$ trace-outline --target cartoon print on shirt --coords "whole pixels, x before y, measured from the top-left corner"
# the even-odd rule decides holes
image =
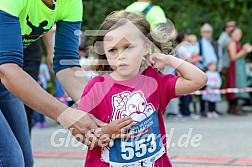
[[[130,117],[135,121],[133,122],[137,123],[143,120],[153,113],[155,110],[154,106],[150,103],[147,102],[145,97],[142,91],[128,92],[130,91],[125,91],[121,93],[119,93],[117,94],[112,96],[112,100],[113,112],[112,120],[116,120],[125,117]]]
[[[26,34],[21,37],[23,37],[23,41],[24,47],[26,47],[30,44],[37,40],[38,38],[51,29],[52,28],[47,29],[43,28],[48,25],[48,21],[45,20],[38,24],[40,25],[37,28],[35,25],[34,26],[30,20],[29,22],[29,18],[28,14],[26,18],[27,24],[32,30],[33,31],[29,34]]]

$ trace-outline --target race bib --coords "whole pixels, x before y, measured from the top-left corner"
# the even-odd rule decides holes
[[[110,148],[110,150],[104,148],[102,157],[104,161],[109,163],[111,167],[135,167],[148,166],[152,166],[156,160],[162,156],[166,152],[162,142],[159,128],[158,117],[158,113],[159,112],[155,111],[148,117],[134,125],[130,130],[131,137],[124,139],[115,139],[114,146]]]

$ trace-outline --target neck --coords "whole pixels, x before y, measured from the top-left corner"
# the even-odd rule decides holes
[[[53,6],[53,2],[55,1],[51,0],[42,0],[42,1],[47,7],[52,8]]]

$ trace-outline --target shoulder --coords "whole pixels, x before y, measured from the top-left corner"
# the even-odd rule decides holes
[[[233,40],[229,42],[228,47],[229,48],[235,48],[236,46],[235,40],[234,42]]]
[[[27,6],[28,0],[0,0],[0,10],[1,10],[13,16],[14,16],[18,17],[21,11]]]
[[[148,67],[142,74],[146,76],[152,77],[153,78],[159,82],[166,81],[170,81],[174,79],[174,78],[178,78],[178,77],[172,74],[169,74],[165,75],[159,72],[151,67]]]
[[[93,88],[96,83],[103,82],[105,81],[105,78],[102,76],[98,76],[96,77],[92,78],[94,79],[89,80],[87,85],[86,86],[84,90],[84,92],[88,92]]]
[[[83,13],[83,5],[82,0],[60,0],[62,1],[57,1],[58,4],[60,17],[59,17],[61,21],[66,21],[73,22],[82,21]]]

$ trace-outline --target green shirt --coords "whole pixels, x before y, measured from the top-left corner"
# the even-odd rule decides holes
[[[153,6],[146,15],[146,19],[150,24],[153,28],[153,26],[161,23],[166,23],[167,21],[165,14],[162,8],[158,6]],[[129,12],[137,13],[141,13],[149,4],[148,2],[134,2],[134,3],[127,7],[125,10]]]
[[[73,22],[82,21],[83,10],[82,1],[80,0],[57,0],[57,4],[55,9],[51,9],[44,4],[41,0],[0,0],[0,10],[10,14],[19,18],[23,43],[24,47],[28,46],[31,43],[35,41],[46,32],[51,29],[55,22],[62,21]]]

